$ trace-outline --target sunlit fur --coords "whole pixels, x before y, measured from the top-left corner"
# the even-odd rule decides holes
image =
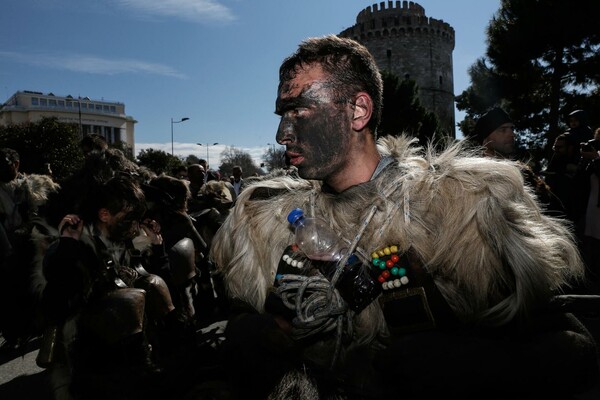
[[[367,253],[394,243],[404,250],[411,247],[422,260],[449,304],[461,320],[500,326],[514,319],[523,319],[537,306],[582,275],[583,266],[569,226],[565,222],[544,215],[531,190],[525,186],[519,168],[512,162],[479,157],[459,143],[449,145],[441,152],[413,147],[414,142],[405,137],[397,138],[386,137],[378,141],[380,154],[394,157],[400,164],[385,170],[380,179],[351,188],[335,196],[321,193],[319,182],[284,177],[255,181],[242,192],[231,214],[215,237],[211,254],[218,268],[223,274],[229,295],[246,301],[262,312],[266,295],[273,282],[278,263],[284,248],[294,242],[293,233],[286,219],[287,213],[297,207],[310,211],[311,192],[315,197],[315,214],[324,217],[334,229],[349,240],[353,238],[372,205],[376,204],[378,209],[358,245]],[[369,341],[386,330],[378,304],[374,303],[356,317],[356,341]],[[391,194],[386,197],[382,194],[389,190]],[[272,195],[263,195],[268,189]]]

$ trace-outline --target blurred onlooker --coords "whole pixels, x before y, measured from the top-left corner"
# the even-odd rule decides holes
[[[207,174],[209,170],[209,166],[207,160],[203,159],[199,159],[198,164],[202,166],[205,172],[204,182],[206,183],[207,181],[208,176]]]
[[[581,149],[581,165],[585,172],[587,195],[585,198],[587,201],[583,223],[583,240],[582,251],[584,260],[586,264],[590,282],[596,286],[594,291],[600,294],[600,127],[594,132],[594,139],[588,141]]]
[[[484,154],[489,157],[509,158],[513,156],[515,152],[515,145],[514,124],[506,112],[500,108],[493,108],[481,116],[476,122],[472,138],[479,144],[485,147]]]
[[[206,172],[203,166],[199,164],[193,164],[188,167],[188,176],[190,192],[190,199],[188,202],[188,211],[193,212],[198,210],[198,197],[201,189],[205,182],[206,176]]]
[[[100,151],[108,149],[108,144],[105,138],[101,134],[92,133],[84,136],[80,143],[80,146],[85,156],[86,156],[92,151]]]
[[[502,108],[496,107],[486,112],[477,120],[471,140],[484,147],[484,156],[501,159],[511,159],[519,162],[522,174],[525,181],[534,191],[538,199],[545,209],[548,214],[557,216],[564,215],[564,211],[563,206],[560,201],[552,192],[550,188],[543,179],[539,177],[525,161],[517,159],[517,147],[515,141],[514,124],[508,114]]]
[[[231,182],[233,185],[236,196],[240,196],[239,195],[242,190],[244,186],[243,171],[241,166],[237,165],[233,167],[232,171],[233,181]]]
[[[198,161],[198,165],[199,164],[203,167],[205,171],[208,171],[208,166],[209,168],[207,161],[208,160],[203,159],[199,159]]]
[[[195,315],[193,300],[195,287],[196,267],[208,252],[207,244],[196,229],[187,211],[190,194],[189,188],[185,181],[165,175],[161,175],[152,179],[145,187],[146,196],[149,201],[149,208],[148,215],[160,223],[161,233],[169,259],[169,270],[151,271],[161,276],[169,286],[175,307],[181,318],[188,323],[193,324]]]
[[[569,127],[565,133],[567,140],[567,153],[569,157],[569,164],[576,167],[580,160],[581,156],[581,144],[590,140],[593,139],[593,131],[588,124],[588,118],[587,113],[583,110],[575,110],[568,115],[568,123]]]
[[[208,169],[206,173],[206,182],[213,181],[211,180],[215,180],[219,181],[221,178],[220,173],[217,171],[212,169]]]
[[[187,167],[188,179],[190,183],[189,186],[191,194],[191,198],[193,199],[198,196],[198,192],[205,182],[205,178],[206,174],[205,170],[203,166],[199,164],[192,164]]]
[[[178,179],[183,179],[187,180],[188,178],[188,169],[185,165],[181,165],[181,166],[176,167],[173,172],[172,176]]]
[[[10,253],[10,243],[17,230],[23,230],[25,225],[35,219],[39,219],[39,213],[51,193],[55,193],[60,187],[48,175],[24,174],[20,172],[20,155],[16,150],[9,148],[1,148],[0,153],[0,242],[0,260]]]
[[[568,152],[568,142],[567,135],[563,133],[556,137],[553,147],[553,154],[549,161],[547,168],[542,172],[545,182],[549,186],[552,193],[558,198],[562,205],[566,218],[576,225],[585,212],[586,202],[586,197],[585,184],[579,176],[577,166],[571,163]]]
[[[59,186],[50,176],[42,174],[27,174],[20,172],[20,155],[16,150],[9,148],[0,148],[0,305],[0,330],[7,348],[15,346],[22,340],[37,334],[35,309],[36,299],[31,293],[34,260],[38,254],[36,244],[41,242],[41,237],[49,232],[50,228],[45,220],[46,205],[49,196],[59,190]]]

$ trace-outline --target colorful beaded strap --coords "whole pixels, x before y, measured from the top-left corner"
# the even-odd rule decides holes
[[[398,246],[394,245],[390,245],[375,251],[371,253],[371,263],[374,268],[373,269],[379,273],[377,280],[381,283],[384,290],[389,290],[401,287],[409,283],[408,273],[409,269],[409,261],[405,253],[399,254]]]

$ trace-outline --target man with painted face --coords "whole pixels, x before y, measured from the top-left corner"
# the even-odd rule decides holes
[[[126,373],[130,377],[124,381],[131,387],[103,387],[99,398],[112,398],[115,394],[110,390],[140,390],[139,382],[159,372],[154,363],[159,356],[151,353],[146,334],[152,333],[152,337],[168,340],[167,333],[176,326],[173,303],[164,280],[157,275],[149,274],[146,269],[169,271],[168,258],[165,252],[159,225],[155,221],[143,218],[146,211],[145,198],[140,186],[127,176],[117,175],[88,193],[79,214],[67,214],[57,227],[61,238],[49,247],[44,259],[44,275],[47,281],[43,293],[43,304],[49,327],[57,326],[65,344],[64,354],[74,372],[72,389],[77,397],[98,396],[99,388],[92,384],[101,376],[111,376]],[[59,357],[50,364],[58,370],[65,370]],[[164,347],[165,342],[153,342],[154,348],[159,345]]]
[[[583,274],[583,265],[567,225],[542,214],[535,198],[525,189],[519,169],[513,161],[476,157],[459,143],[439,153],[413,146],[417,141],[403,136],[375,138],[382,107],[382,80],[375,61],[365,47],[350,39],[327,36],[305,40],[280,68],[276,112],[281,118],[276,138],[300,177],[284,176],[253,182],[241,194],[232,213],[215,236],[210,253],[227,287],[232,313],[227,324],[225,350],[228,370],[240,398],[286,398],[299,393],[314,398],[343,395],[349,398],[423,398],[433,395],[479,396],[493,388],[493,397],[538,396],[583,390],[597,377],[598,369],[593,338],[577,318],[550,308],[554,296]],[[340,261],[312,258],[295,236],[290,211],[300,207],[308,217],[318,217],[339,236],[336,248],[342,248]]]

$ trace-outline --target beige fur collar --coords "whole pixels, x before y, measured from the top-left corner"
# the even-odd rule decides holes
[[[301,207],[325,218],[333,228],[350,241],[354,238],[371,207],[376,204],[377,210],[357,245],[367,253],[382,246],[394,244],[405,250],[412,247],[422,260],[451,307],[461,319],[499,324],[524,316],[583,271],[583,265],[568,227],[561,221],[544,216],[533,194],[525,186],[519,168],[512,162],[476,157],[460,144],[452,145],[442,152],[412,147],[414,141],[404,137],[396,138],[387,137],[378,140],[380,154],[393,156],[399,162],[387,168],[377,180],[356,186],[336,195],[321,192],[319,182],[283,177],[254,182],[242,192],[231,214],[215,237],[210,255],[224,276],[229,295],[246,301],[262,312],[266,295],[273,282],[278,263],[284,248],[293,242],[293,233],[285,218],[291,209]],[[378,329],[380,317],[373,317],[370,329]],[[375,303],[362,314],[373,316]]]

